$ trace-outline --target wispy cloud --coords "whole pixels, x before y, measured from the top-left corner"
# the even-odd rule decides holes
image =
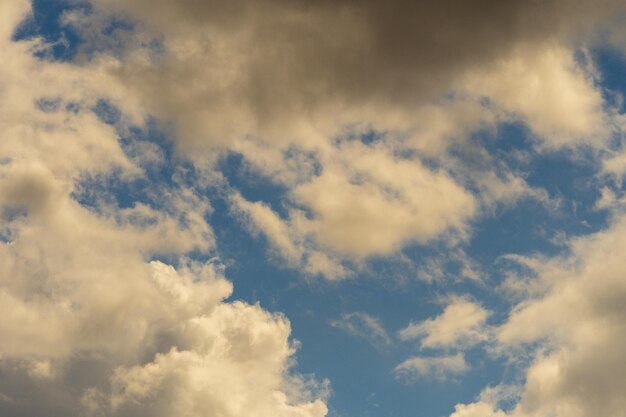
[[[345,331],[354,336],[364,339],[378,349],[384,349],[390,347],[393,343],[392,339],[384,328],[380,320],[366,313],[360,312],[343,313],[340,319],[331,321],[332,326]]]
[[[412,379],[416,378],[425,379],[434,378],[441,381],[444,381],[464,373],[470,369],[463,354],[458,353],[453,355],[429,357],[427,356],[420,356],[412,357],[404,361],[394,368],[394,372],[398,377],[403,378]]]

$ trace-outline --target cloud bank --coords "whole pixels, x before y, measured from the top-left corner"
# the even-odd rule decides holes
[[[116,129],[102,121],[94,111],[101,97],[115,96],[115,88],[106,88],[107,73],[38,59],[32,53],[48,47],[39,40],[11,42],[12,30],[28,12],[28,2],[3,2],[1,7],[0,78],[0,214],[2,218],[0,241],[0,414],[8,416],[30,415],[65,416],[204,416],[208,412],[225,416],[326,416],[325,386],[291,372],[296,345],[290,339],[290,323],[284,316],[267,312],[257,305],[224,301],[233,291],[217,261],[192,261],[185,257],[190,251],[212,252],[215,239],[206,219],[212,208],[203,196],[178,181],[159,196],[164,200],[157,205],[135,203],[127,208],[97,197],[91,208],[78,201],[87,183],[91,193],[98,195],[98,178],[117,177],[127,181],[147,175],[140,164],[126,156]],[[165,255],[176,261],[176,268],[153,258]]]

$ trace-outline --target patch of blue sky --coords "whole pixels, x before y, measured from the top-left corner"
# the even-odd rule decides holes
[[[613,48],[605,47],[598,47],[590,51],[595,66],[598,70],[600,74],[600,83],[602,90],[604,100],[622,115],[626,110],[625,104],[626,84],[626,80],[623,75],[626,71],[626,57],[623,52]]]
[[[223,174],[227,181],[230,188],[239,192],[246,200],[254,202],[261,202],[267,205],[283,218],[288,218],[288,208],[284,201],[287,196],[288,188],[284,185],[278,183],[251,166],[240,153],[232,152],[227,152],[218,162],[217,169]]]
[[[596,152],[586,148],[535,151],[533,146],[537,140],[529,130],[519,123],[500,124],[494,132],[481,131],[474,136],[493,158],[496,167],[523,177],[530,187],[545,190],[555,206],[541,204],[537,201],[527,198],[512,207],[501,207],[496,210],[494,219],[484,219],[478,230],[487,227],[489,231],[486,235],[492,235],[501,243],[497,245],[486,245],[485,250],[491,247],[496,250],[510,250],[510,240],[497,235],[502,232],[509,234],[511,238],[520,240],[515,245],[524,253],[539,243],[523,231],[540,232],[544,230],[560,231],[565,230],[572,234],[583,234],[592,232],[606,226],[607,214],[595,208],[602,180],[600,175],[601,163]],[[496,229],[489,228],[488,223],[496,221]],[[539,250],[548,249],[540,246]],[[506,216],[499,220],[499,216]]]
[[[285,314],[292,322],[293,337],[302,342],[298,357],[298,371],[330,379],[334,394],[330,404],[336,416],[376,416],[379,408],[387,415],[405,416],[426,415],[443,415],[455,405],[456,401],[471,400],[487,382],[494,384],[500,382],[492,376],[501,374],[501,365],[483,356],[474,370],[455,378],[455,382],[416,380],[410,383],[398,380],[391,370],[409,356],[416,353],[416,343],[398,341],[396,334],[412,320],[419,321],[441,314],[442,306],[437,300],[446,295],[443,284],[439,287],[415,279],[415,270],[403,270],[394,263],[383,259],[373,262],[372,270],[340,283],[331,283],[320,279],[306,280],[294,270],[280,267],[280,261],[268,262],[267,255],[269,248],[263,238],[251,238],[248,232],[230,213],[224,202],[214,201],[213,226],[216,234],[220,256],[227,264],[227,277],[235,282],[233,298],[260,303],[264,308]],[[381,319],[394,343],[379,349],[360,338],[332,326],[331,322],[340,319],[343,313],[364,312]],[[467,283],[458,287],[458,294],[468,294]],[[475,352],[468,359],[473,362],[481,353]]]
[[[392,372],[393,368],[409,356],[416,353],[415,343],[398,341],[396,332],[406,326],[411,319],[420,320],[441,313],[441,305],[423,300],[442,295],[434,292],[431,286],[419,281],[399,283],[385,277],[362,276],[337,284],[321,280],[305,281],[296,271],[277,267],[266,259],[267,247],[262,240],[253,239],[216,203],[213,219],[220,255],[225,260],[232,259],[226,270],[227,276],[235,283],[233,298],[260,303],[264,308],[285,314],[292,323],[292,336],[302,342],[298,355],[298,372],[315,373],[317,378],[329,378],[334,394],[329,403],[336,416],[376,416],[384,410],[385,415],[408,417],[418,415],[430,416],[443,415],[459,400],[471,400],[487,379],[494,365],[485,366],[485,360],[476,370],[461,376],[452,384],[418,379],[410,383],[398,380]],[[379,349],[362,339],[332,326],[330,322],[340,319],[345,312],[364,312],[380,318],[393,341],[392,345]]]
[[[123,48],[129,34],[133,33],[135,29],[135,23],[129,18],[120,15],[100,16],[101,19],[95,19],[91,22],[92,26],[98,25],[99,32],[95,39],[86,39],[81,36],[81,28],[74,25],[65,18],[70,14],[77,13],[86,17],[94,17],[94,9],[90,2],[78,0],[32,0],[32,12],[18,27],[14,33],[12,40],[16,41],[41,38],[47,46],[35,52],[35,56],[41,59],[68,62],[73,61],[79,54],[83,57],[90,58],[100,53],[115,53]],[[150,39],[141,46],[157,53],[162,51],[162,47],[158,39]]]
[[[268,262],[268,255],[271,251],[263,237],[251,237],[245,227],[230,215],[226,203],[215,201],[212,223],[216,233],[220,254],[226,260],[232,260],[226,274],[235,282],[234,298],[260,303],[264,308],[285,313],[293,323],[293,336],[303,343],[298,356],[300,372],[313,372],[320,378],[330,378],[335,395],[330,402],[337,416],[359,416],[376,415],[378,407],[388,415],[407,416],[422,415],[445,415],[457,402],[471,401],[484,386],[508,382],[503,361],[489,358],[480,348],[469,352],[468,361],[473,368],[466,374],[453,377],[453,381],[435,381],[431,378],[417,379],[409,383],[397,379],[392,372],[393,368],[409,356],[420,353],[415,343],[399,341],[395,334],[411,321],[421,321],[440,314],[443,308],[441,300],[451,294],[472,296],[494,311],[498,321],[502,321],[509,307],[508,303],[494,294],[491,286],[458,277],[462,266],[458,260],[446,259],[446,244],[412,245],[404,250],[405,260],[398,257],[372,259],[365,270],[356,273],[354,278],[337,284],[316,280],[305,280],[295,271],[282,267],[279,259]],[[486,279],[498,281],[503,274],[498,260],[504,255],[515,253],[555,252],[559,250],[542,231],[550,226],[546,207],[534,200],[525,200],[516,206],[498,209],[495,215],[484,218],[475,226],[472,238],[464,249],[470,257],[478,259]],[[221,169],[231,186],[239,190],[246,199],[265,202],[282,216],[286,217],[284,198],[287,189],[249,170],[240,155],[231,154],[222,162]],[[380,319],[394,342],[383,349],[377,349],[366,341],[329,324],[348,312],[364,312]],[[519,134],[497,139],[504,140],[493,153],[505,153],[510,149],[530,150],[531,144],[524,129],[519,128]],[[431,283],[418,279],[418,272],[432,259],[442,260],[442,276]],[[500,133],[505,135],[517,128],[504,126]]]
[[[129,179],[114,171],[112,175],[86,178],[79,189],[91,191],[90,193],[107,191],[116,198],[118,207],[127,208],[138,202],[157,208],[159,198],[155,194],[159,189],[178,186],[195,184],[197,178],[194,166],[189,162],[176,156],[173,144],[166,134],[154,119],[147,120],[144,127],[134,126],[127,127],[122,121],[122,112],[106,100],[100,100],[96,106],[92,109],[103,122],[116,128],[122,150],[143,169],[143,175]],[[88,194],[82,195],[78,194],[74,197],[83,204],[89,206],[91,202]],[[148,158],[147,153],[153,155]]]
[[[67,0],[32,0],[32,14],[23,21],[14,33],[13,40],[18,41],[37,37],[41,38],[52,47],[43,51],[35,52],[39,58],[63,61],[69,61],[73,59],[77,53],[82,41],[79,34],[76,30],[69,26],[61,24],[61,19],[64,14],[70,11],[80,10],[86,13],[90,13],[91,7],[87,2],[79,2]]]

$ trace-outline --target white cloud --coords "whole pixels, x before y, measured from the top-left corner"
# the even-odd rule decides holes
[[[349,272],[334,255],[321,252],[308,242],[304,233],[297,226],[298,222],[302,217],[300,212],[293,212],[293,217],[288,220],[281,219],[271,208],[260,202],[250,202],[246,200],[239,194],[233,194],[230,199],[234,211],[238,214],[253,233],[262,233],[268,240],[270,245],[285,262],[289,266],[301,269],[313,276],[320,275],[328,279],[340,279],[348,276]]]
[[[394,373],[399,377],[414,378],[435,378],[439,380],[445,380],[456,375],[464,373],[470,369],[466,362],[463,354],[457,353],[457,354],[448,356],[426,357],[413,357],[406,360],[401,363],[394,369]]]
[[[406,327],[398,333],[403,340],[419,339],[422,348],[456,348],[474,344],[488,339],[488,330],[485,325],[490,312],[479,305],[466,299],[457,299],[448,304],[441,315]]]
[[[352,141],[335,146],[325,147],[319,156],[324,172],[295,185],[289,194],[291,205],[287,219],[282,219],[265,204],[248,202],[237,196],[233,197],[235,207],[247,213],[249,219],[268,239],[288,263],[299,265],[306,253],[310,264],[304,263],[306,269],[323,271],[329,278],[345,276],[346,272],[337,265],[340,260],[361,261],[369,257],[390,255],[411,243],[426,243],[448,232],[464,235],[469,221],[478,209],[473,196],[443,171],[432,170],[424,166],[419,159],[407,159],[394,156],[391,149],[381,146],[369,146]]]
[[[327,410],[323,402],[319,399],[312,402],[304,399],[288,398],[281,384],[289,383],[283,375],[286,359],[294,352],[288,341],[290,330],[288,322],[280,316],[273,316],[256,306],[235,303],[218,305],[210,315],[192,318],[185,325],[186,329],[184,337],[193,349],[180,350],[173,348],[168,352],[157,354],[151,363],[117,368],[112,379],[111,409],[117,415],[134,415],[169,416],[173,414],[195,416],[206,415],[207,412],[234,417],[244,414],[254,416],[312,417],[325,415]]]
[[[510,57],[505,57],[490,70],[481,69],[469,76],[466,87],[471,92],[491,99],[505,111],[522,120],[551,147],[556,147],[579,143],[589,143],[602,146],[609,133],[605,128],[601,93],[594,85],[592,74],[585,73],[583,68],[575,62],[571,51],[558,45],[547,44],[541,47],[522,48],[514,50]]]
[[[466,405],[460,404],[455,407],[455,412],[449,417],[504,417],[507,415],[503,412],[498,410],[494,410],[492,405],[487,403],[481,402]]]
[[[321,246],[357,259],[375,255],[389,255],[410,242],[424,243],[437,237],[449,229],[465,230],[466,223],[476,212],[476,204],[473,197],[444,172],[428,169],[417,159],[404,159],[395,157],[390,150],[382,146],[371,147],[357,143],[346,143],[335,150],[326,158],[322,157],[324,169],[321,175],[295,188],[293,192],[295,201],[310,209],[314,218],[307,224]]]

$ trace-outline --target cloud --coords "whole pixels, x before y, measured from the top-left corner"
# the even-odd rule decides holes
[[[332,326],[343,330],[354,336],[365,339],[375,347],[380,348],[384,348],[394,344],[391,338],[387,333],[380,320],[366,313],[360,312],[343,313],[340,319],[331,321]]]
[[[394,368],[394,372],[398,377],[402,377],[410,379],[415,378],[435,378],[443,381],[455,375],[464,373],[470,368],[466,362],[463,354],[457,353],[458,354],[448,356],[428,357],[413,357],[404,361]]]
[[[508,56],[503,57],[490,68],[481,68],[477,73],[468,75],[465,87],[470,93],[489,98],[497,107],[510,114],[513,119],[520,118],[551,148],[580,143],[589,143],[599,145],[609,137],[602,107],[603,103],[600,91],[594,85],[594,75],[575,62],[573,54],[569,49],[558,45],[547,45],[516,50]]]
[[[482,402],[474,403],[467,405],[460,404],[455,407],[455,411],[450,417],[504,417],[507,415],[503,412],[498,410],[493,409],[492,405]]]
[[[34,58],[32,54],[50,49],[41,39],[11,42],[12,31],[29,10],[25,0],[0,4],[0,218],[0,374],[0,415],[115,416],[205,415],[207,409],[225,415],[317,417],[327,414],[324,386],[293,374],[294,349],[288,319],[251,304],[225,301],[233,290],[213,256],[214,237],[207,219],[212,207],[199,190],[181,181],[155,190],[163,201],[137,202],[123,206],[103,199],[88,207],[78,201],[95,179],[115,176],[126,182],[146,175],[146,166],[163,162],[159,149],[139,141],[125,151],[115,127],[103,122],[94,110],[103,97],[123,111],[128,125],[153,116],[171,133],[179,155],[210,173],[220,152],[237,151],[274,181],[286,186],[283,215],[261,201],[247,201],[234,189],[230,196],[231,209],[255,232],[265,235],[273,250],[292,267],[333,278],[349,276],[348,266],[395,253],[409,245],[468,238],[471,221],[488,205],[527,196],[546,197],[506,169],[499,177],[487,150],[466,141],[471,132],[505,121],[523,121],[549,148],[582,143],[603,146],[605,138],[603,104],[592,75],[573,58],[574,32],[586,32],[579,22],[595,23],[616,14],[622,2],[445,1],[441,2],[285,2],[281,0],[221,2],[93,0],[98,9],[92,16],[74,12],[63,17],[85,37],[84,48],[72,64]],[[517,406],[506,413],[484,398],[456,408],[456,416],[622,416],[624,408],[624,317],[623,252],[626,223],[619,215],[608,230],[572,243],[570,256],[533,262],[538,279],[496,334],[496,351],[533,356]],[[400,336],[420,339],[422,348],[457,349],[483,341],[488,312],[476,303],[457,299],[437,317],[406,327]],[[411,357],[395,368],[396,375],[444,379],[470,369],[462,353]],[[95,47],[105,18],[100,13],[131,13],[138,25],[104,50]],[[352,314],[341,326],[358,333],[363,325],[381,342],[389,339],[373,317]],[[474,153],[488,168],[454,170],[450,148]],[[605,171],[621,175],[624,163],[619,155],[605,162]],[[201,253],[205,261],[189,261],[189,253]],[[163,254],[173,265],[154,260]]]
[[[602,147],[606,135],[602,96],[593,81],[593,75],[574,59],[573,50],[596,23],[609,21],[622,6],[619,1],[606,0],[592,6],[586,1],[565,2],[487,1],[469,4],[456,0],[413,3],[401,2],[350,1],[305,3],[278,0],[236,1],[227,7],[217,2],[196,2],[93,0],[95,11],[90,15],[74,11],[63,18],[86,39],[76,63],[104,75],[116,91],[116,103],[135,117],[155,117],[171,132],[177,151],[191,159],[197,167],[211,172],[220,155],[234,150],[263,175],[288,188],[282,202],[290,209],[282,218],[262,204],[235,199],[234,212],[267,237],[275,252],[291,267],[335,279],[350,275],[349,263],[395,254],[410,244],[424,244],[452,233],[468,236],[470,221],[499,202],[513,204],[524,196],[548,202],[547,194],[530,186],[517,174],[484,156],[489,152],[467,140],[472,133],[504,122],[523,121],[550,148],[587,142]],[[107,49],[98,48],[108,18],[122,14],[134,18],[134,29],[116,37],[119,43]],[[478,170],[450,155],[460,150],[485,159]],[[376,138],[370,145],[361,144],[358,139],[371,134]]]
[[[326,256],[326,265],[333,260],[361,261],[369,257],[390,255],[411,243],[426,243],[437,238],[447,232],[464,236],[467,224],[478,208],[473,196],[444,171],[432,170],[423,165],[419,159],[401,158],[394,155],[392,150],[382,145],[371,146],[354,142],[347,142],[327,149],[318,156],[324,169],[321,174],[302,181],[293,187],[289,193],[290,205],[287,218],[281,218],[265,204],[248,202],[237,196],[233,197],[235,208],[247,214],[247,218],[261,231],[288,262],[297,265],[307,253],[309,262],[320,256]],[[321,271],[331,277],[346,276],[338,266],[323,268],[308,264],[304,269]]]
[[[262,233],[267,239],[270,245],[277,254],[288,266],[301,269],[313,276],[320,275],[330,280],[346,278],[350,273],[333,254],[327,254],[317,250],[308,242],[303,232],[297,227],[297,223],[302,217],[300,213],[296,212],[291,222],[280,218],[271,208],[260,202],[249,202],[240,195],[236,193],[230,197],[231,208],[251,231],[256,234]],[[296,223],[295,227],[292,222]]]
[[[229,416],[323,417],[326,413],[327,386],[293,373],[295,347],[290,338],[291,326],[285,317],[239,301],[225,302],[233,290],[214,254],[214,236],[207,220],[211,206],[195,187],[173,177],[168,185],[151,184],[159,200],[133,201],[123,206],[107,199],[107,179],[127,184],[146,175],[140,161],[127,157],[115,128],[101,121],[93,110],[101,98],[116,97],[115,84],[104,89],[106,76],[92,68],[37,59],[31,53],[47,46],[40,41],[10,42],[11,31],[29,10],[26,2],[13,1],[0,4],[0,57],[3,63],[0,73],[0,336],[0,415],[97,416],[202,416],[213,413]],[[169,259],[173,266],[154,258]],[[194,252],[196,260],[186,258]]]
[[[339,148],[324,165],[324,172],[309,182],[300,185],[293,190],[294,200],[311,210],[314,218],[307,225],[321,245],[334,251],[357,259],[375,255],[389,255],[410,242],[424,243],[437,237],[449,229],[464,230],[466,222],[475,213],[476,205],[472,195],[456,183],[447,173],[430,170],[418,160],[397,158],[388,150],[381,146],[372,148],[359,143],[348,143]]]
[[[137,1],[131,4],[117,0],[94,0],[96,5],[107,11],[130,13],[155,35],[161,35],[165,53],[153,62],[142,56],[129,56],[116,71],[118,79],[137,92],[152,114],[178,122],[178,141],[189,147],[228,143],[235,137],[250,134],[273,141],[286,142],[300,136],[303,141],[350,123],[363,122],[380,126],[407,127],[417,107],[447,91],[465,72],[496,62],[509,52],[519,47],[566,41],[573,32],[585,30],[593,23],[610,17],[621,6],[619,1],[602,1],[592,6],[587,1],[541,3],[518,1],[503,3],[489,0],[470,4],[460,1],[410,3],[397,0],[383,4],[375,1],[355,2],[348,0],[338,2],[290,3],[279,0],[237,1],[228,6],[212,2]],[[520,109],[525,111],[531,108],[522,103]],[[569,104],[575,108],[579,100]]]
[[[485,324],[490,312],[472,301],[458,298],[446,306],[443,313],[437,317],[407,326],[399,332],[400,338],[404,340],[419,339],[421,348],[457,348],[478,343],[487,339]]]
[[[626,313],[625,309],[626,288],[623,276],[623,249],[626,243],[626,219],[620,213],[607,229],[586,237],[576,238],[570,242],[571,254],[551,259],[544,259],[528,264],[536,275],[533,291],[511,311],[509,318],[497,331],[498,349],[513,359],[530,355],[533,359],[525,373],[525,383],[519,392],[521,398],[515,407],[504,415],[518,417],[551,415],[557,417],[599,415],[614,417],[622,416],[626,405],[623,394],[626,386],[622,365],[625,361],[626,343],[625,333]],[[479,402],[472,405],[459,407],[456,412],[487,407]]]
[[[325,416],[327,409],[320,399],[312,402],[302,398],[289,398],[281,385],[290,382],[284,380],[285,361],[294,352],[287,341],[290,331],[288,322],[280,316],[273,316],[258,307],[237,303],[218,305],[210,315],[192,318],[187,324],[188,332],[183,336],[193,349],[180,350],[175,347],[166,352],[157,354],[151,363],[117,368],[112,378],[111,409],[115,415],[141,415],[168,416],[174,413],[193,416],[199,416],[209,412],[227,416],[239,416],[243,414],[263,416]]]

